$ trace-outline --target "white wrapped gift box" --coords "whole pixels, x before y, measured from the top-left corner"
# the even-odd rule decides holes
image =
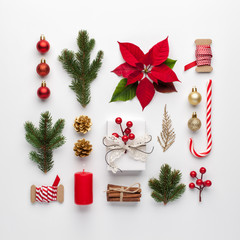
[[[116,160],[116,163],[118,167],[122,171],[141,171],[145,170],[146,166],[146,162],[138,161],[131,157],[130,154],[126,153]],[[146,122],[143,120],[137,120],[131,119],[132,123],[133,121],[133,126],[131,129],[136,138],[139,137],[144,136],[146,133]],[[115,123],[115,119],[111,120],[107,120],[107,136],[111,136],[112,134],[113,133],[117,133],[122,136],[122,133],[119,125]],[[123,119],[122,126],[124,131],[126,127],[126,122],[129,121],[130,119],[126,119],[128,121],[124,121],[125,119]],[[107,170],[111,172],[111,167],[107,164]],[[142,150],[146,151],[146,147],[145,146]]]

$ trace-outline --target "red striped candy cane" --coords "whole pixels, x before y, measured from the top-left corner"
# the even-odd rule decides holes
[[[189,149],[193,156],[200,158],[207,156],[210,152],[212,148],[212,138],[211,125],[211,121],[212,95],[212,80],[209,80],[207,84],[207,97],[206,114],[206,121],[207,139],[207,147],[205,151],[200,153],[197,152],[194,148],[193,144],[193,140],[194,139],[190,138],[189,143]]]

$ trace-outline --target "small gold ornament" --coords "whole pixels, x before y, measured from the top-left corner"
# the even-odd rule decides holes
[[[80,157],[82,158],[88,156],[90,155],[88,154],[90,154],[92,150],[92,146],[89,141],[86,141],[85,139],[82,139],[78,140],[75,144],[75,145],[73,149],[75,151],[75,155]]]
[[[87,116],[82,115],[78,117],[75,120],[75,121],[73,125],[76,131],[81,133],[86,134],[89,130],[90,132],[92,124],[91,119]]]
[[[201,123],[200,119],[197,118],[197,115],[195,111],[192,115],[192,117],[193,118],[189,119],[188,124],[189,129],[193,131],[196,131],[200,129],[201,127]]]
[[[192,92],[190,93],[188,97],[188,102],[189,100],[190,104],[194,105],[194,106],[199,104],[201,102],[202,98],[200,93],[196,91],[198,90],[197,89],[195,86],[193,89],[192,87]]]

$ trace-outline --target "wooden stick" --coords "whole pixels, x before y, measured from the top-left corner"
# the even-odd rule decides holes
[[[197,71],[195,72],[211,72],[213,70],[212,66],[197,66],[195,70]],[[195,42],[196,45],[210,45],[212,42],[212,40],[210,39],[196,39]]]
[[[135,194],[127,193],[123,193],[123,198],[140,198],[141,196],[141,194]],[[120,198],[120,193],[109,193],[107,194],[108,198],[116,198],[114,197]]]

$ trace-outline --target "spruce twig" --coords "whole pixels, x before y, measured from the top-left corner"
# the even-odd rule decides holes
[[[61,62],[63,67],[70,76],[71,76],[72,80],[70,87],[76,94],[77,100],[84,108],[90,101],[90,85],[97,76],[99,70],[102,64],[103,56],[103,51],[99,51],[95,59],[90,64],[90,55],[95,45],[95,40],[89,38],[87,31],[83,30],[78,33],[77,44],[79,49],[77,53],[66,49],[64,49],[59,57],[59,61]]]
[[[163,149],[163,152],[167,151],[170,146],[175,142],[175,139],[176,135],[173,128],[172,127],[172,122],[168,113],[166,109],[167,105],[165,105],[164,110],[164,112],[162,124],[162,132],[160,133],[160,137],[157,137],[159,143]],[[161,140],[160,138],[161,136]]]
[[[61,146],[65,143],[65,137],[61,134],[64,127],[65,121],[64,119],[59,119],[52,127],[52,117],[48,111],[41,114],[41,116],[39,124],[39,128],[35,127],[31,122],[27,121],[24,126],[26,133],[25,137],[28,142],[37,150],[35,151],[31,151],[29,156],[31,160],[38,164],[39,169],[46,173],[53,167],[53,150]]]
[[[163,164],[165,165],[162,165],[160,170],[159,179],[153,178],[149,180],[149,186],[153,191],[151,195],[157,202],[163,202],[165,206],[169,201],[173,201],[180,198],[185,191],[186,186],[183,184],[179,184],[179,183],[181,179],[181,173],[179,170],[175,170],[171,171],[171,167],[167,164]]]

